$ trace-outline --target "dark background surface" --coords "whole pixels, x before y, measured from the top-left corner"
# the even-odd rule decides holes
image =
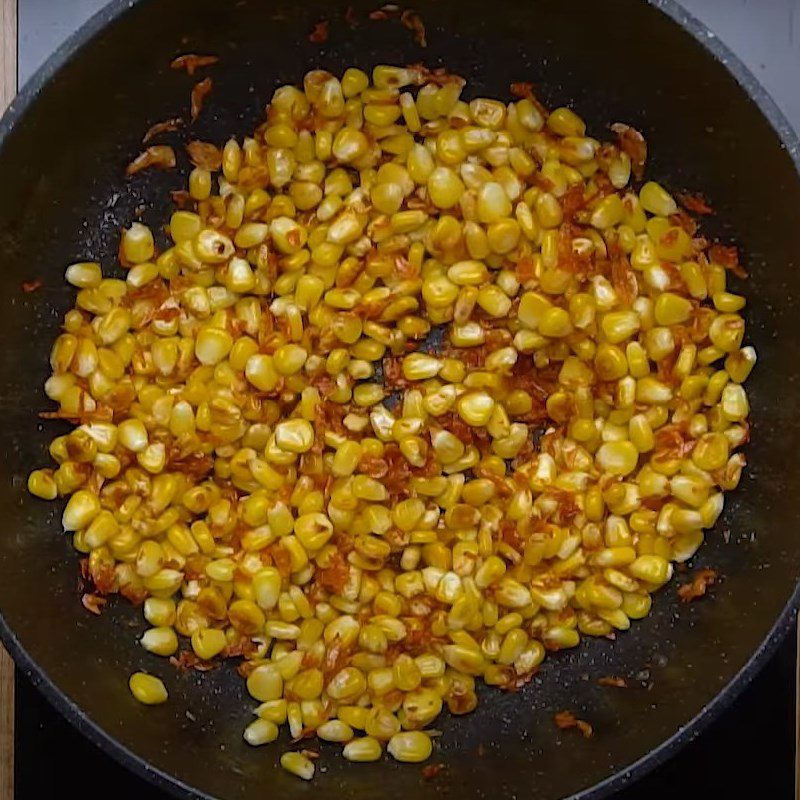
[[[689,745],[674,758],[629,789],[614,795],[614,800],[684,800],[751,797],[778,800],[792,797],[793,790],[795,673],[795,642],[791,633],[774,658],[741,696],[699,739]],[[116,800],[166,800],[167,796],[127,771],[78,734],[19,673],[17,683],[17,743],[16,800],[49,800],[76,791],[88,798],[112,797]]]

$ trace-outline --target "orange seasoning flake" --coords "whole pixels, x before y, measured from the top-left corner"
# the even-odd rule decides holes
[[[172,147],[164,145],[155,145],[148,148],[137,156],[126,168],[126,175],[131,176],[148,168],[154,168],[164,170],[173,169],[176,165],[176,157],[175,152]]]

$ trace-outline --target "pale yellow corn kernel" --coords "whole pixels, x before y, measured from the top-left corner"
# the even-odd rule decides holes
[[[247,690],[253,698],[261,702],[275,701],[281,698],[283,690],[283,678],[277,666],[270,664],[264,664],[255,668],[247,678]]]
[[[281,725],[285,723],[287,719],[288,704],[285,698],[263,702],[256,708],[255,712],[260,719],[264,719],[277,725]]]
[[[33,495],[42,499],[49,500],[55,499],[58,493],[58,489],[51,470],[41,469],[43,470],[35,470],[30,473],[27,484],[28,490]]]
[[[129,680],[129,688],[136,700],[145,705],[156,705],[166,702],[168,698],[168,694],[164,684],[158,677],[142,672],[137,672],[132,674]]]
[[[459,397],[456,403],[456,409],[459,415],[467,424],[477,427],[485,427],[489,422],[495,407],[495,401],[488,393],[481,391],[474,391],[465,393]]]
[[[600,321],[600,326],[603,333],[608,341],[613,344],[618,344],[634,335],[640,328],[640,319],[638,315],[635,311],[617,311],[603,314]]]
[[[98,496],[92,492],[82,489],[75,492],[70,498],[64,510],[62,517],[62,524],[65,531],[74,531],[81,530],[87,527],[101,511],[100,500]]]
[[[370,762],[379,760],[382,755],[382,747],[379,740],[371,736],[366,736],[353,739],[346,744],[342,751],[342,755],[346,760],[354,762]]]
[[[220,654],[224,650],[227,645],[227,639],[223,630],[211,628],[202,628],[195,631],[191,637],[191,643],[194,653],[200,658],[204,660],[209,660]]]
[[[635,446],[629,441],[617,441],[604,443],[598,450],[596,456],[596,462],[599,469],[611,475],[622,476],[630,474],[636,467],[638,460],[638,452]]]
[[[430,737],[422,731],[407,731],[391,736],[386,749],[395,760],[410,763],[416,763],[427,760],[430,756],[432,751],[432,743]]]
[[[176,652],[179,646],[177,636],[173,628],[169,627],[158,627],[150,629],[143,634],[140,640],[140,644],[148,651],[161,656],[171,656]]]
[[[263,718],[259,718],[248,725],[245,729],[243,735],[244,740],[251,746],[260,746],[274,741],[278,738],[279,732],[278,725],[273,721]]]
[[[688,320],[692,311],[692,304],[690,300],[670,292],[665,292],[657,296],[654,307],[655,319],[658,324],[667,326],[681,324]]]
[[[561,136],[584,136],[586,127],[582,119],[570,109],[565,107],[560,107],[551,112],[548,117],[546,123],[548,128],[555,133]]]
[[[154,241],[152,233],[148,227],[139,222],[135,222],[128,228],[123,230],[121,247],[124,257],[132,264],[137,264],[146,262],[152,260],[154,253]]]
[[[297,418],[278,423],[275,428],[275,442],[278,448],[288,453],[304,453],[312,448],[314,441],[314,430],[312,426],[307,420]]]
[[[91,288],[96,288],[100,286],[102,279],[101,265],[96,262],[80,262],[70,265],[65,272],[65,277],[68,283],[80,289]]]
[[[678,209],[675,201],[669,193],[658,183],[651,181],[644,184],[639,193],[639,199],[643,208],[650,213],[663,217],[667,217],[676,213]]]
[[[465,190],[464,184],[455,171],[446,165],[434,168],[427,179],[428,195],[432,203],[440,209],[449,209],[457,204]],[[397,231],[397,225],[392,225]]]
[[[672,567],[666,559],[660,556],[654,555],[641,555],[632,563],[627,568],[633,577],[654,585],[660,585],[666,582],[669,578],[672,571]]]
[[[291,751],[282,754],[280,758],[281,767],[288,772],[306,781],[313,779],[315,768],[314,762],[299,752]]]

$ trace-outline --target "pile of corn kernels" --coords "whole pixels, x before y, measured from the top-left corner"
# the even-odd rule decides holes
[[[260,704],[243,737],[252,746],[274,741],[285,723],[295,741],[310,734],[342,745],[345,759],[423,761],[432,751],[428,730],[444,708],[461,715],[476,708],[476,681],[511,690],[528,682],[549,651],[574,648],[583,636],[610,636],[648,614],[652,595],[696,552],[742,474],[749,407],[743,384],[756,360],[752,347],[742,347],[744,298],[725,289],[730,252],[699,237],[693,220],[657,182],[630,184],[643,162],[644,142],[636,131],[619,124],[617,145],[587,137],[584,122],[566,107],[548,112],[522,84],[513,102],[461,98],[463,79],[426,69],[377,66],[371,76],[349,68],[341,79],[318,69],[275,92],[264,125],[242,143],[189,145],[193,168],[181,208],[169,220],[170,247],[158,253],[151,230],[136,221],[123,232],[119,258],[125,279],[104,277],[97,262],[74,263],[65,274],[78,296],[52,349],[47,395],[76,427],[50,444],[58,468],[33,471],[29,491],[43,499],[68,498],[62,522],[84,560],[87,608],[99,612],[106,594],[119,593],[142,606],[149,625],[141,646],[191,669],[236,656],[250,694]],[[140,671],[129,681],[134,697],[148,704],[167,700],[164,682]],[[296,747],[280,759],[286,769],[308,780],[315,764]]]

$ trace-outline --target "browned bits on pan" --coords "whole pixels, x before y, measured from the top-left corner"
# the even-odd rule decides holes
[[[590,723],[577,718],[571,711],[565,710],[554,714],[554,722],[558,728],[563,730],[577,728],[586,739],[591,738],[593,734],[593,729]]]
[[[598,685],[607,687],[620,688],[627,688],[628,686],[626,679],[620,676],[603,676],[597,680]]]
[[[194,140],[187,145],[187,151],[192,164],[198,168],[213,171],[217,171],[221,168],[222,162],[222,154],[221,150],[211,143]]]
[[[177,117],[156,123],[150,127],[144,136],[142,142],[146,144],[155,137],[161,134],[178,130],[183,124],[182,118]]]
[[[184,69],[189,76],[193,76],[199,68],[216,64],[219,60],[217,56],[209,55],[186,54],[177,57],[172,61],[170,65],[172,69],[179,70]]]
[[[102,612],[102,610],[107,603],[107,599],[92,593],[84,593],[81,598],[82,605],[93,614],[99,616]]]
[[[678,594],[682,602],[687,603],[691,602],[702,597],[707,593],[708,587],[712,586],[718,580],[718,573],[712,569],[706,568],[697,571],[693,576],[691,582],[684,584],[678,588]]]
[[[131,176],[143,170],[151,167],[163,170],[173,169],[176,165],[176,158],[175,153],[172,147],[164,145],[155,145],[148,148],[137,156],[126,168],[126,175]]]
[[[44,284],[41,278],[37,278],[29,281],[24,281],[21,285],[22,291],[27,294],[35,292]]]
[[[205,78],[194,86],[191,93],[191,118],[193,122],[198,118],[202,110],[206,98],[212,90],[213,86],[213,82],[211,78]]]
[[[407,9],[401,13],[401,22],[407,29],[411,31],[415,42],[422,47],[427,47],[426,34],[426,29],[419,14],[411,9]]]
[[[324,43],[328,40],[329,32],[329,22],[326,20],[321,20],[316,23],[315,24],[313,29],[308,38],[310,42],[320,44]]]
[[[634,128],[624,123],[615,123],[611,125],[611,129],[617,136],[619,147],[624,152],[630,157],[633,173],[637,179],[641,179],[644,173],[644,168],[647,157],[647,144],[642,134]]]
[[[692,213],[700,215],[709,215],[714,213],[713,208],[708,203],[702,194],[696,193],[683,192],[676,194],[677,199],[686,210]]]

